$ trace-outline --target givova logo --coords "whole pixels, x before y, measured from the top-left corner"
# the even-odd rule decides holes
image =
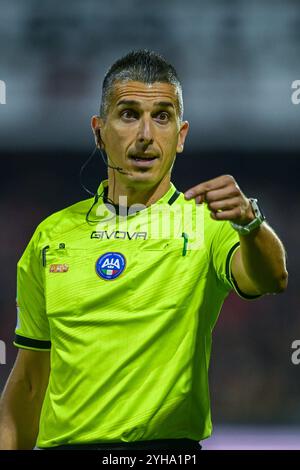
[[[6,85],[4,81],[0,80],[0,104],[6,104]]]
[[[6,364],[6,346],[4,341],[0,340],[0,365],[2,364]]]

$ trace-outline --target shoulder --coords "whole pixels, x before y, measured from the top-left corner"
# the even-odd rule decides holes
[[[43,220],[37,227],[31,241],[38,245],[43,245],[49,241],[54,240],[64,234],[66,234],[79,227],[85,224],[86,220],[86,215],[93,203],[93,198],[90,198],[76,203],[52,214]]]

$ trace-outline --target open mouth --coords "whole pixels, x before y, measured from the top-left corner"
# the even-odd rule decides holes
[[[139,168],[141,170],[145,170],[151,168],[155,165],[156,165],[156,161],[160,157],[153,155],[148,155],[146,154],[138,155],[134,154],[136,155],[130,155],[129,158],[131,160],[132,164],[135,168]]]
[[[153,156],[130,156],[130,160],[131,159],[138,162],[148,162],[156,159],[159,157]]]

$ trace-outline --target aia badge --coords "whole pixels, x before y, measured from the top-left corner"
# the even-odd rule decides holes
[[[96,265],[96,271],[98,275],[102,278],[106,280],[113,280],[120,276],[124,270],[126,265],[126,260],[123,254],[116,252],[109,252],[104,254],[97,260]]]

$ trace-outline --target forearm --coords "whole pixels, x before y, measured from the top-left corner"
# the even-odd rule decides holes
[[[288,275],[286,268],[286,264],[285,251],[283,245],[273,230],[264,222],[259,228],[247,235],[240,235],[240,243],[242,262],[247,275],[255,285],[261,293],[272,293],[281,292],[286,288]]]
[[[37,438],[40,409],[40,405],[39,400],[30,389],[30,384],[24,379],[15,379],[12,377],[8,382],[1,398],[0,405],[0,450],[33,449]]]

